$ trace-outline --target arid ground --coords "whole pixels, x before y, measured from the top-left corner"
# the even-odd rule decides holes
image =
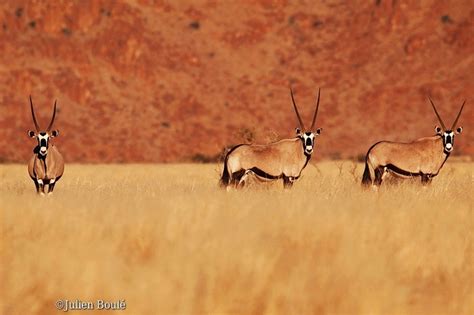
[[[56,314],[54,302],[60,299],[91,301],[96,299],[127,300],[126,314],[462,314],[472,314],[474,307],[474,261],[473,164],[450,161],[429,187],[423,188],[416,182],[391,183],[377,192],[364,190],[358,185],[363,165],[347,162],[323,162],[308,166],[303,176],[291,190],[283,190],[281,183],[261,186],[254,184],[240,191],[226,192],[217,188],[220,165],[67,165],[65,176],[58,182],[54,196],[38,197],[23,165],[0,165],[0,255],[1,259],[0,310],[2,314]]]

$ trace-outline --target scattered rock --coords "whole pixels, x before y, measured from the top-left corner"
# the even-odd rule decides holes
[[[105,16],[110,17],[111,15],[111,11],[104,8],[101,8],[100,13]]]
[[[62,31],[64,35],[69,36],[73,33],[72,32],[71,29],[67,28],[63,28]]]
[[[314,21],[312,25],[314,29],[315,28],[319,28],[323,26],[323,22],[320,20],[318,19]]]
[[[441,17],[441,21],[446,24],[450,24],[454,22],[449,15],[444,15],[442,16]]]
[[[194,21],[190,23],[189,26],[191,28],[197,30],[200,28],[200,22],[198,21]]]
[[[22,17],[23,13],[23,8],[20,7],[19,9],[18,7],[15,13],[15,14],[17,17],[18,18]]]

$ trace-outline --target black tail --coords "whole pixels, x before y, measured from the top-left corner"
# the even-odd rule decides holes
[[[373,183],[372,182],[372,181],[368,164],[367,158],[366,157],[365,167],[362,179],[362,185],[364,186],[368,186]]]
[[[228,186],[230,182],[230,175],[228,170],[227,163],[228,158],[230,151],[226,156],[224,160],[224,167],[222,175],[220,179],[220,186],[224,188]]]

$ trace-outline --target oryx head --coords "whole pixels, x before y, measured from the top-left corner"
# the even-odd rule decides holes
[[[463,128],[459,126],[454,130],[459,119],[464,106],[466,101],[464,101],[455,120],[450,129],[446,128],[446,127],[437,110],[433,102],[430,97],[429,99],[436,115],[440,123],[442,128],[438,126],[435,127],[436,134],[442,137],[443,141],[444,152],[448,154],[453,151],[454,145],[454,138],[455,134],[459,134],[462,132]]]
[[[30,95],[30,104],[32,116],[35,127],[35,131],[29,130],[27,135],[32,138],[36,138],[38,142],[37,150],[34,151],[44,157],[47,155],[49,144],[50,139],[59,135],[59,130],[51,130],[55,119],[56,111],[56,102],[55,100],[52,118],[48,127],[46,130],[41,130],[41,129],[36,119],[32,100]]]
[[[308,155],[311,155],[313,151],[315,143],[315,137],[321,135],[322,128],[315,129],[315,124],[319,106],[320,98],[320,88],[318,91],[317,102],[316,107],[310,129],[306,129],[300,116],[297,107],[293,94],[291,87],[290,88],[290,92],[293,105],[295,112],[299,122],[299,128],[296,128],[296,133],[298,138],[302,140],[304,152]]]

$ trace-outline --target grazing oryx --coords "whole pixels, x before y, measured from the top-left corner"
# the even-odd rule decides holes
[[[290,188],[294,181],[298,179],[309,161],[313,152],[315,137],[321,134],[322,128],[314,130],[320,99],[320,89],[318,92],[317,103],[312,122],[311,127],[306,129],[300,116],[294,99],[292,90],[290,89],[291,97],[294,109],[299,122],[300,128],[296,128],[296,137],[291,139],[285,139],[272,143],[263,145],[245,144],[241,144],[234,147],[228,152],[225,158],[223,173],[220,182],[221,186],[229,188],[229,186],[240,187],[245,185],[245,181],[249,175],[254,175],[258,179],[264,181],[269,181],[283,179],[284,188]]]
[[[48,194],[53,192],[55,184],[62,177],[64,170],[64,160],[57,147],[50,143],[51,138],[53,138],[59,135],[59,131],[55,130],[51,131],[55,118],[56,112],[56,102],[55,100],[53,115],[50,123],[45,132],[41,130],[35,116],[32,99],[30,95],[30,103],[32,116],[36,131],[28,131],[29,137],[37,139],[38,144],[33,151],[34,155],[30,160],[28,166],[28,171],[30,176],[34,182],[36,187],[37,193],[44,195],[44,186],[49,185],[48,190]]]
[[[447,129],[440,116],[433,102],[430,97],[431,104],[442,128],[435,126],[436,136],[422,138],[409,143],[402,143],[383,141],[374,144],[368,151],[366,158],[365,169],[363,175],[362,184],[366,186],[372,184],[371,171],[374,173],[374,180],[373,184],[377,186],[381,185],[384,175],[389,172],[399,177],[406,178],[420,176],[423,184],[431,183],[431,179],[437,175],[449,156],[453,149],[454,141],[454,135],[462,133],[462,127],[458,127],[455,132],[453,130],[459,119],[465,103],[464,101],[454,122],[451,128]]]

